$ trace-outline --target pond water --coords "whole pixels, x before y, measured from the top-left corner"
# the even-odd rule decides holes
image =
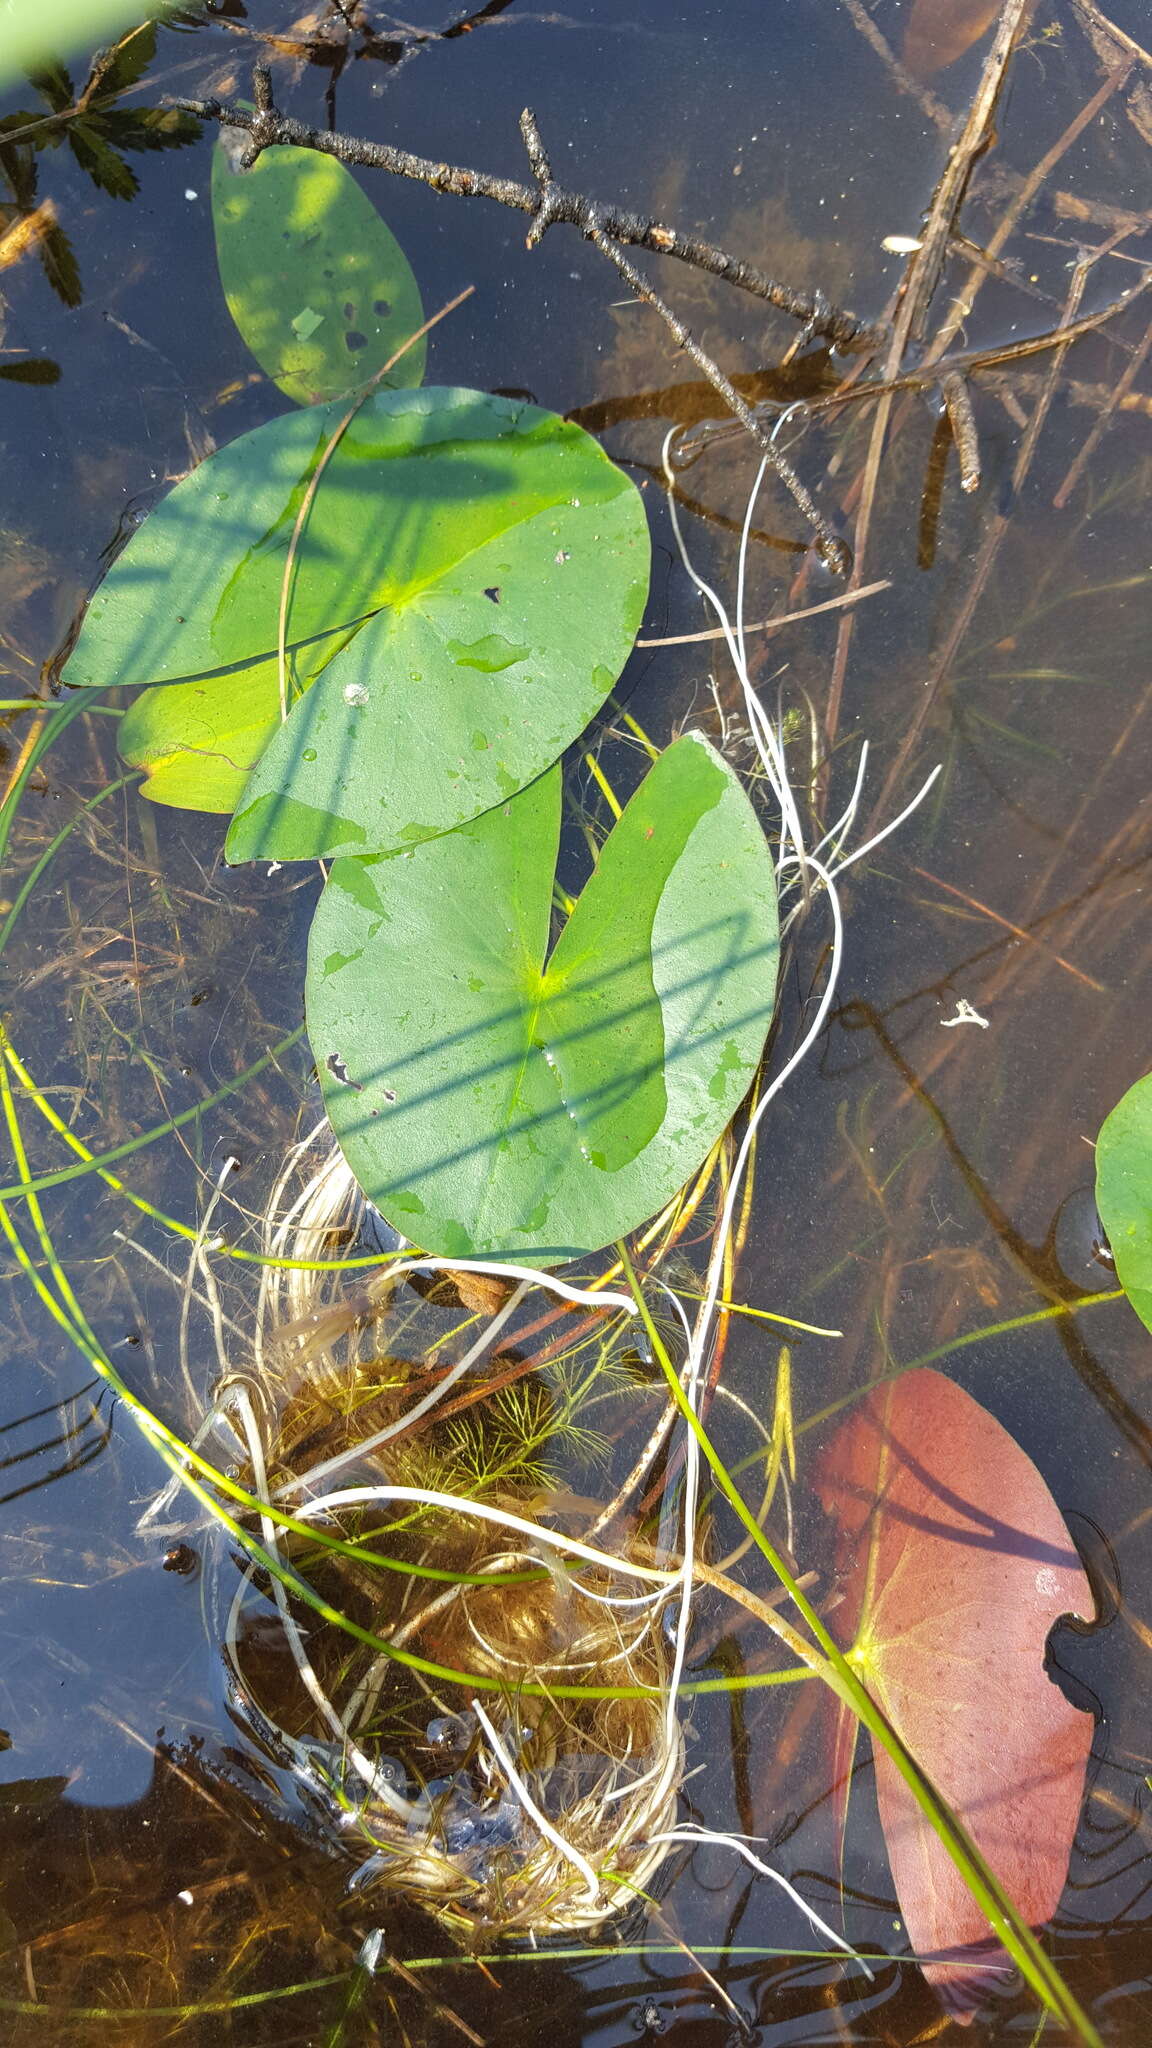
[[[1152,2028],[1152,1512],[1152,1347],[1097,1253],[1091,1141],[1148,1058],[1152,949],[1148,943],[1152,418],[1144,299],[1067,347],[1009,359],[971,380],[983,476],[962,493],[932,391],[897,396],[858,574],[877,594],[761,639],[751,669],[801,761],[827,749],[820,800],[836,818],[870,745],[860,831],[878,830],[941,768],[926,800],[845,882],[846,958],[828,1026],[763,1128],[736,1299],[840,1335],[790,1334],[800,1467],[787,1534],[796,1558],[828,1575],[830,1550],[806,1475],[838,1403],[883,1373],[929,1356],[1002,1421],[1044,1474],[1092,1573],[1101,1624],[1058,1629],[1052,1652],[1074,1698],[1098,1712],[1086,1803],[1050,1950],[1106,2041],[1138,2048]],[[9,1248],[0,1253],[0,1566],[4,1588],[0,1677],[0,2012],[11,2043],[582,2043],[914,2043],[954,2033],[905,1948],[866,1768],[842,1865],[814,1686],[702,1695],[687,1701],[685,1813],[708,1829],[755,1835],[777,1870],[873,1961],[871,1979],[830,1953],[783,1892],[718,1845],[677,1851],[641,1907],[573,1953],[545,1943],[471,1960],[414,1904],[366,1912],[302,1788],[229,1685],[219,1651],[238,1565],[187,1498],[140,1522],[168,1476],[156,1452],[46,1308]],[[53,202],[63,234],[0,276],[2,772],[20,796],[6,851],[3,1005],[12,1042],[56,1116],[148,1202],[240,1244],[320,1102],[301,1025],[304,944],[319,885],[311,869],[225,866],[222,819],[150,805],[116,757],[116,696],[39,695],[101,566],[173,483],[214,448],[286,409],[232,325],[218,281],[209,198],[212,133],[129,156],[140,189],[124,197],[67,148],[67,123],[30,84],[9,94],[38,182],[0,200]],[[982,41],[918,85],[886,68],[848,0],[571,0],[559,11],[504,1],[447,21],[422,0],[406,11],[228,0],[165,27],[124,109],[186,95],[248,96],[254,60],[271,62],[278,102],[304,121],[520,178],[519,111],[530,104],[563,182],[676,222],[792,283],[882,320],[908,258],[884,243],[917,234],[988,46]],[[363,171],[432,308],[476,287],[431,338],[428,381],[523,393],[589,427],[644,488],[656,542],[646,641],[711,625],[676,554],[659,474],[664,434],[723,417],[723,407],[647,305],[568,227],[526,250],[523,215]],[[1110,91],[1073,0],[1040,0],[962,218],[968,243],[986,247],[1029,173],[1044,173],[960,329],[958,346],[991,351],[1107,308],[1148,264],[1150,91],[1141,59]],[[190,1436],[226,1357],[243,1371],[260,1274],[207,1263],[78,1163],[37,1114],[23,1118],[52,1246],[99,1342],[130,1387]],[[813,343],[783,372],[796,324],[695,270],[637,258],[751,398],[818,393],[852,366]],[[707,643],[637,649],[616,698],[657,740],[740,711],[720,647]],[[745,439],[715,435],[678,482],[692,557],[733,602],[738,533],[756,464]],[[770,484],[753,515],[746,616],[758,620],[837,595],[792,504]],[[835,529],[856,538],[873,407],[789,419],[790,453]],[[735,1315],[727,1332],[724,1384],[771,1423],[781,1328]],[[798,1042],[826,959],[818,909],[790,949],[775,1058]],[[754,1635],[702,1604],[692,1648],[698,1674],[762,1669]],[[1045,2038],[1035,1996],[1010,1985],[969,2038],[1022,2045]],[[253,1625],[248,1654],[274,1694],[282,1648]],[[973,258],[954,253],[933,306],[933,332]],[[405,1342],[443,1342],[453,1315],[431,1306]],[[717,1430],[734,1457],[753,1446],[719,1404]],[[374,1975],[353,1966],[369,1928],[384,1936]],[[898,51],[909,8],[873,10]],[[604,759],[627,782],[636,762],[621,742]],[[1128,0],[1114,18],[1137,38],[1144,10]],[[718,1514],[715,1555],[737,1539]]]

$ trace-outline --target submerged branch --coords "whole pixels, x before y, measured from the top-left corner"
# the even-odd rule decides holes
[[[672,255],[754,292],[803,322],[806,336],[821,335],[841,346],[869,347],[876,338],[850,315],[830,306],[821,293],[799,294],[711,246],[688,238],[650,219],[625,213],[556,185],[533,112],[525,108],[519,122],[536,189],[508,180],[421,159],[387,145],[363,142],[324,131],[311,131],[275,110],[269,68],[257,65],[254,74],[255,111],[213,100],[195,103],[203,117],[245,130],[252,137],[241,159],[242,168],[251,169],[265,148],[288,145],[308,147],[347,163],[361,163],[413,178],[457,195],[486,197],[533,215],[526,243],[535,248],[551,225],[564,222],[575,226],[617,269],[635,293],[658,313],[676,340],[755,442],[815,534],[819,553],[833,573],[845,576],[852,565],[849,551],[818,508],[804,484],[718,364],[703,349],[677,315],[624,255],[621,242]]]
[[[720,249],[647,216],[625,210],[549,182],[545,201],[539,186],[423,158],[391,145],[310,128],[274,109],[267,69],[257,66],[254,76],[256,110],[221,100],[174,100],[175,107],[247,132],[253,137],[244,162],[247,169],[265,148],[289,145],[329,154],[344,164],[379,169],[427,184],[437,191],[465,197],[483,197],[535,217],[530,242],[535,244],[552,224],[570,224],[591,240],[600,235],[682,261],[767,301],[799,322],[810,334],[824,336],[841,349],[867,349],[875,343],[875,332],[851,313],[832,304],[822,294],[797,291]]]

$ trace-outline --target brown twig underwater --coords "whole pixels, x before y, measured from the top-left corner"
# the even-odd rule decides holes
[[[525,108],[519,124],[534,179],[533,185],[417,156],[396,146],[309,127],[275,107],[268,66],[254,69],[255,109],[216,99],[175,101],[181,109],[250,135],[241,166],[251,168],[265,148],[306,147],[346,164],[385,170],[457,196],[484,197],[532,216],[527,245],[535,248],[552,225],[572,225],[612,263],[638,298],[653,309],[720,398],[736,429],[749,433],[814,533],[817,552],[833,573],[863,582],[862,557],[894,393],[938,386],[959,455],[962,489],[972,492],[981,481],[978,439],[966,379],[972,371],[1061,345],[1082,329],[1068,324],[1001,349],[971,350],[948,359],[947,351],[982,282],[1001,273],[998,253],[1058,160],[1126,79],[1136,59],[1127,53],[1031,174],[1015,184],[1008,211],[987,248],[967,246],[956,225],[973,169],[986,148],[1008,67],[1030,16],[1032,0],[1006,0],[977,90],[941,175],[920,242],[897,293],[891,330],[863,323],[818,292],[799,292],[726,252],[650,217],[624,210],[556,183],[534,114]],[[880,402],[856,511],[855,559],[776,442],[764,417],[624,253],[624,244],[671,256],[762,298],[802,323],[801,343],[817,335],[866,359],[883,348],[881,376],[857,378],[811,403],[812,412],[866,397]],[[947,258],[956,248],[970,259],[969,279],[918,365],[907,362],[907,347],[920,337]],[[848,617],[843,621],[825,714],[829,740],[835,733],[853,624]],[[1135,286],[1082,323],[1083,332],[1100,325],[1148,282],[1143,273]],[[945,109],[935,101],[930,116],[942,126]]]
[[[203,119],[246,130],[253,138],[242,167],[249,168],[265,148],[289,145],[329,154],[344,164],[379,169],[424,183],[440,192],[469,197],[483,197],[535,217],[534,242],[552,225],[569,224],[589,238],[599,232],[615,241],[673,257],[763,299],[795,319],[814,335],[823,335],[840,348],[869,348],[875,340],[874,331],[847,311],[832,305],[822,294],[797,291],[716,247],[655,220],[549,182],[543,209],[540,187],[420,157],[394,146],[315,129],[278,112],[273,103],[267,66],[254,67],[255,109],[216,99],[172,102],[183,111],[195,112]]]
[[[519,123],[536,186],[424,159],[393,147],[308,128],[275,109],[269,67],[259,64],[254,71],[255,111],[215,100],[176,103],[181,109],[246,131],[252,140],[240,159],[242,169],[251,169],[264,149],[286,145],[313,149],[345,163],[383,169],[459,196],[480,196],[533,215],[527,246],[535,248],[552,225],[573,224],[619,271],[634,292],[662,318],[682,350],[689,355],[726,406],[754,440],[815,534],[820,555],[835,575],[848,574],[850,553],[818,508],[804,484],[718,364],[702,348],[679,317],[623,254],[622,243],[673,256],[754,294],[803,323],[804,338],[820,335],[842,348],[869,348],[877,337],[852,315],[830,304],[821,293],[798,293],[751,266],[653,219],[623,211],[556,184],[534,114],[525,108]]]
[[[951,149],[931,203],[918,249],[913,253],[900,289],[883,374],[888,383],[900,374],[908,345],[922,334],[931,300],[939,282],[952,232],[975,165],[986,146],[1008,67],[1033,0],[1007,0],[961,133]],[[863,581],[865,555],[882,458],[888,438],[893,398],[882,397],[874,422],[861,488],[855,528],[853,580]],[[829,748],[834,743],[853,636],[854,614],[847,613],[841,623],[825,713],[825,736]]]

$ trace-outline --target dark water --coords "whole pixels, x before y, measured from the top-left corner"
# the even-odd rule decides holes
[[[1149,1056],[1148,500],[1152,439],[1146,370],[1059,508],[1065,475],[1146,329],[1140,304],[1069,354],[1028,475],[1014,483],[1022,426],[1051,358],[1038,355],[974,389],[985,479],[962,497],[952,457],[934,530],[922,507],[936,417],[923,397],[900,402],[881,476],[865,573],[892,583],[861,610],[843,668],[828,814],[846,802],[862,738],[872,747],[865,811],[889,818],[940,762],[932,797],[845,887],[849,947],[835,1011],[818,1051],[768,1122],[738,1298],[844,1332],[794,1342],[797,1416],[813,1417],[883,1370],[971,1338],[941,1362],[1016,1435],[1044,1473],[1093,1570],[1108,1619],[1095,1633],[1058,1632],[1056,1661],[1100,1711],[1087,1804],[1051,1949],[1107,2040],[1138,2048],[1152,2027],[1149,1824],[1152,1729],[1152,1348],[1123,1301],[1002,1330],[1105,1279],[1091,1258],[1091,1138]],[[3,1252],[0,1725],[0,2010],[13,2043],[461,2041],[455,2014],[487,2042],[615,2047],[629,2041],[908,2044],[950,2032],[914,1967],[877,1963],[874,1983],[821,1956],[787,1899],[714,1847],[669,1864],[657,1914],[619,1927],[620,1952],[593,1960],[521,1955],[478,1969],[412,1908],[387,1909],[386,1951],[415,1972],[349,1977],[363,1929],[305,1813],[279,1792],[222,1693],[202,1532],[136,1532],[164,1470]],[[273,50],[279,98],[304,119],[520,176],[519,110],[530,102],[563,179],[658,213],[878,319],[900,275],[883,237],[915,234],[946,150],[939,129],[827,0],[523,7],[514,2],[442,41],[351,43],[325,65]],[[60,1115],[100,1152],[188,1111],[178,1133],[128,1158],[122,1173],[138,1192],[195,1225],[229,1153],[242,1162],[230,1222],[261,1207],[284,1149],[319,1107],[298,1025],[311,880],[222,866],[220,821],[151,807],[129,785],[99,802],[36,886],[3,960],[12,1040]],[[64,305],[33,255],[4,273],[1,365],[49,361],[57,382],[0,382],[2,694],[32,695],[115,539],[207,450],[285,409],[233,330],[215,278],[207,138],[134,160],[141,191],[128,203],[98,191],[62,145],[35,159],[79,266],[80,303]],[[432,338],[429,381],[522,389],[601,432],[610,452],[650,480],[666,428],[719,410],[654,319],[569,229],[527,253],[521,216],[398,183],[371,185],[433,308],[471,282],[476,294]],[[127,1380],[185,1430],[216,1367],[206,1318],[193,1314],[190,1388],[179,1370],[179,1277],[187,1255],[85,1176],[45,1196],[53,1237],[97,1335]],[[692,1705],[688,1796],[697,1819],[769,1838],[775,1865],[836,1921],[836,1854],[821,1746],[772,1692]],[[1007,251],[1025,284],[990,281],[962,333],[968,347],[997,345],[1056,323],[1079,253],[1114,231],[1061,199],[1141,212],[1149,206],[1148,138],[1119,96],[1067,148]],[[1069,5],[1039,9],[964,224],[975,242],[1096,89],[1101,75]],[[304,37],[291,6],[235,0],[220,16],[168,28],[131,105],[191,92],[245,93],[263,34]],[[93,712],[69,723],[27,785],[8,854],[6,905],[52,838],[117,776],[114,722]],[[730,372],[768,371],[794,339],[790,322],[685,270],[661,283]],[[751,472],[745,448],[719,441],[685,477],[693,550],[726,589]],[[793,508],[769,489],[757,514],[749,616],[827,596]],[[839,629],[835,614],[761,643],[753,674],[791,710],[827,722]],[[637,652],[620,691],[658,738],[706,700],[706,654]],[[807,432],[793,453],[835,523],[850,526],[869,427],[863,410]],[[901,1946],[879,1832],[862,1821],[844,1872],[849,1938],[871,1952]],[[704,625],[650,483],[656,549],[648,637]],[[724,1368],[729,1385],[767,1410],[779,1346],[736,1318]],[[1114,299],[1152,253],[1135,229],[1088,273],[1081,314]],[[1008,1992],[976,2037],[1005,2044],[1039,2039],[1034,2000]],[[780,1030],[794,1036],[823,941],[813,925],[799,943]],[[949,108],[966,106],[980,65],[975,51],[931,82]],[[2,714],[6,774],[16,766],[35,713]],[[198,1115],[195,1107],[278,1046],[249,1084]],[[66,1159],[36,1124],[34,1171]],[[801,1488],[796,1543],[821,1539]],[[226,1312],[243,1317],[244,1285],[230,1277]],[[946,1028],[963,1001],[987,1021]],[[10,106],[43,112],[29,87]]]

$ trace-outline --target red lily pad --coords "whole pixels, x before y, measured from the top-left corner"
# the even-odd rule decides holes
[[[932,1784],[953,1809],[1030,1925],[1050,1919],[1063,1891],[1083,1794],[1094,1720],[1069,1702],[1045,1671],[1045,1640],[1062,1615],[1095,1616],[1092,1591],[1057,1505],[1040,1473],[1006,1430],[968,1394],[937,1372],[921,1368],[872,1393],[840,1430],[820,1460],[815,1483],[824,1508],[836,1520],[845,1598],[834,1618],[854,1665]],[[897,1895],[912,1949],[945,2005],[962,2021],[970,2019],[1000,1969],[1012,1967],[956,1868],[886,1753],[873,1749],[879,1812]]]

